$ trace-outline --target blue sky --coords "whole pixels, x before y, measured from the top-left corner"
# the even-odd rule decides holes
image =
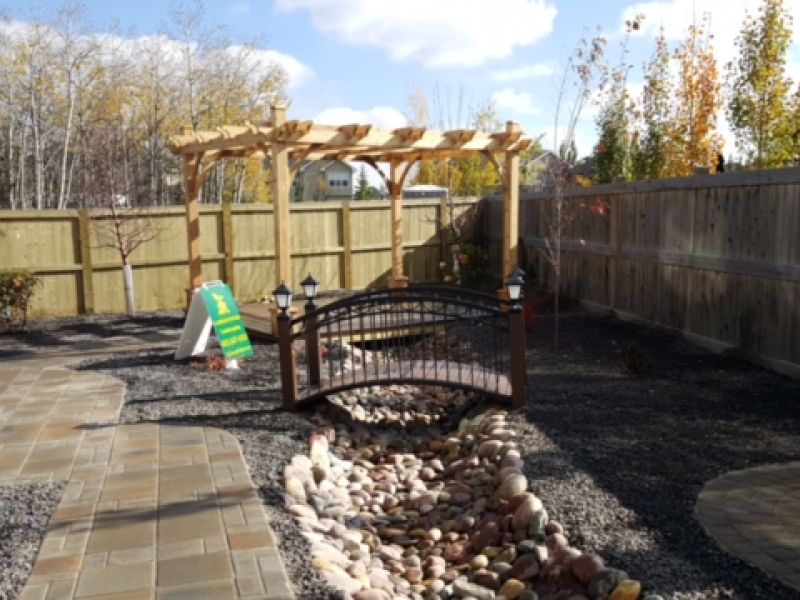
[[[402,126],[409,93],[415,86],[430,97],[437,85],[444,100],[454,103],[461,89],[468,108],[492,99],[502,119],[519,121],[530,136],[545,134],[545,143],[552,139],[555,100],[564,62],[579,38],[600,28],[609,41],[606,52],[610,62],[617,63],[624,19],[640,12],[645,14],[644,30],[630,43],[631,82],[634,92],[641,80],[641,66],[653,51],[653,32],[663,24],[672,48],[677,44],[694,15],[710,12],[718,57],[723,62],[734,56],[733,40],[741,24],[746,4],[756,11],[758,2],[742,0],[657,0],[652,2],[523,0],[323,0],[206,0],[207,22],[226,27],[232,43],[260,38],[264,47],[278,52],[290,76],[291,117],[332,123],[360,121],[386,127]],[[95,30],[106,31],[116,22],[118,31],[130,37],[170,31],[170,4],[161,0],[87,0],[85,4]],[[590,153],[595,137],[594,106],[585,110],[576,135],[580,155]],[[0,0],[0,4],[15,21],[31,20],[31,2]],[[800,46],[795,35],[788,71],[800,80]],[[800,0],[786,0],[796,22],[800,24]],[[719,124],[724,134],[728,130],[724,121]],[[734,151],[730,140],[725,153]]]

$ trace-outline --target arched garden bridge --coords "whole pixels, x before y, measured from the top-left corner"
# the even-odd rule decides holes
[[[509,400],[515,408],[525,405],[525,331],[523,315],[518,302],[455,286],[439,285],[413,285],[408,287],[373,290],[355,294],[320,307],[315,306],[311,297],[303,314],[293,317],[284,309],[290,305],[290,291],[282,285],[276,291],[276,301],[284,310],[278,316],[278,335],[284,408],[290,409],[339,391],[366,386],[399,383],[445,386],[480,391],[488,395]],[[509,296],[517,296],[522,281],[515,275],[508,283],[517,286]]]

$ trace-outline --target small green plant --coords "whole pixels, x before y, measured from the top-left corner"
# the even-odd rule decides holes
[[[637,377],[641,377],[647,374],[650,368],[649,363],[639,347],[634,343],[629,343],[623,347],[620,353],[620,361],[625,371],[629,374]]]
[[[30,302],[36,287],[40,282],[40,278],[25,270],[1,270],[0,275],[0,326],[5,329],[12,330],[17,327],[24,327],[26,323]]]
[[[475,244],[467,243],[461,245],[458,250],[457,257],[459,265],[459,271],[461,283],[467,287],[477,287],[489,280],[492,274],[489,268],[489,258],[486,250]]]

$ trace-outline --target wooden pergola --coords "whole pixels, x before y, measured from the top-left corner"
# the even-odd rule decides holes
[[[519,154],[533,143],[514,122],[507,122],[505,130],[490,134],[469,130],[434,131],[418,127],[407,127],[390,130],[375,129],[369,123],[334,126],[319,125],[307,120],[287,120],[285,106],[273,105],[269,121],[258,125],[224,126],[212,131],[194,131],[189,127],[171,138],[169,146],[172,152],[183,157],[184,167],[189,268],[189,293],[201,285],[203,278],[200,246],[199,199],[202,186],[218,161],[230,158],[268,158],[271,166],[275,248],[277,260],[276,283],[292,284],[290,226],[290,188],[295,175],[305,160],[340,160],[361,161],[373,167],[381,176],[389,192],[391,205],[391,222],[390,231],[392,252],[390,286],[399,287],[407,285],[408,280],[403,271],[402,206],[403,185],[415,162],[420,160],[482,155],[494,165],[502,177],[504,192],[503,276],[508,276],[517,264]],[[389,163],[389,172],[385,173],[377,163]]]

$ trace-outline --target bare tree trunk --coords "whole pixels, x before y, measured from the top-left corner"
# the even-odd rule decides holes
[[[18,159],[18,172],[17,176],[20,204],[20,208],[24,210],[26,208],[27,196],[25,162],[25,157],[27,153],[27,127],[23,124],[22,138],[21,143],[21,148]]]
[[[10,116],[9,120],[8,135],[8,142],[7,157],[9,205],[11,210],[15,210],[16,208],[15,181],[13,176],[14,162],[13,144],[14,140],[14,135],[13,120]]]
[[[74,111],[74,96],[72,92],[72,81],[70,76],[67,81],[68,107],[67,118],[64,131],[64,139],[63,152],[61,164],[59,197],[57,206],[59,210],[64,208],[67,197],[67,169],[70,141],[70,136]]]
[[[39,123],[39,117],[36,102],[36,95],[32,84],[30,95],[31,105],[31,116],[34,147],[34,167],[35,199],[36,207],[39,211],[44,208],[43,204],[44,186],[44,176],[43,172],[44,168],[41,145],[41,135]]]

